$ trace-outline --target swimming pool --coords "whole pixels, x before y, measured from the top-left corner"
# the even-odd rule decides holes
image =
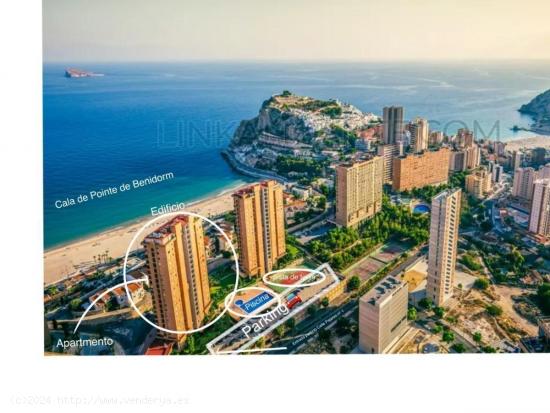
[[[424,204],[418,204],[414,207],[413,212],[413,213],[424,214],[424,213],[428,213],[430,210],[429,206],[428,206]]]
[[[245,302],[242,300],[236,300],[235,303],[238,306],[248,314],[252,312],[266,303],[272,300],[273,296],[267,292],[263,292],[249,300]]]

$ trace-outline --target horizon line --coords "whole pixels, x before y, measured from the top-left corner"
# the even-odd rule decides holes
[[[70,59],[48,60],[42,60],[42,64],[81,63],[98,63],[103,64],[126,63],[286,63],[349,63],[416,63],[420,64],[427,63],[474,63],[521,62],[529,63],[538,62],[536,63],[550,62],[550,58],[527,58],[507,57],[487,59],[477,57],[475,58],[446,58],[424,59],[403,58],[391,59],[350,59],[346,58],[320,59],[261,58],[201,58],[179,59],[129,59],[125,60],[103,59]]]

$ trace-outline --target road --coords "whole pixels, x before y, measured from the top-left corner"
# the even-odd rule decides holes
[[[226,151],[222,151],[222,156],[227,160],[231,167],[243,174],[257,178],[264,179],[273,179],[285,184],[291,182],[284,177],[277,174],[266,171],[262,171],[245,165],[238,161],[235,157],[229,150],[224,150]]]
[[[346,292],[347,297],[343,296],[344,302],[339,306],[329,310],[324,310],[320,316],[307,318],[296,326],[293,332],[293,336],[274,342],[272,346],[286,346],[287,350],[279,354],[290,354],[294,353],[301,347],[317,337],[317,333],[319,329],[328,327],[340,317],[356,310],[359,302],[357,298],[351,298],[352,292]],[[408,268],[413,265],[425,255],[427,247],[423,246],[414,254],[389,272],[388,276],[396,276]]]
[[[324,310],[321,316],[313,317],[308,318],[296,326],[293,336],[277,341],[272,345],[279,347],[280,346],[285,346],[288,348],[279,354],[290,354],[294,353],[302,346],[306,344],[312,339],[317,337],[317,332],[321,329],[327,327],[334,322],[340,317],[354,310],[358,306],[358,301],[355,299],[331,310]]]

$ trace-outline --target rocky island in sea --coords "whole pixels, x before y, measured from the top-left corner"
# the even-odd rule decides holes
[[[325,158],[339,158],[347,153],[354,152],[357,137],[374,135],[376,127],[380,125],[382,119],[371,113],[364,113],[352,105],[335,100],[323,100],[297,95],[285,90],[282,94],[272,96],[262,104],[258,115],[252,119],[242,121],[236,131],[228,149],[223,153],[231,164],[243,173],[253,174],[260,169],[262,175],[276,177],[286,176],[284,167],[286,162],[296,162],[292,159],[310,160],[319,155]],[[308,165],[303,166],[308,170]]]
[[[547,135],[550,134],[550,89],[534,97],[529,103],[523,105],[519,108],[519,112],[530,116],[533,118],[534,122],[530,129],[535,132]]]
[[[86,71],[80,69],[72,68],[67,68],[65,71],[65,77],[72,78],[94,77],[104,76],[103,74]]]

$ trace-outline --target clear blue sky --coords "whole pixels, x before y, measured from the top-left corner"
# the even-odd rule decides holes
[[[397,0],[389,1],[357,0],[66,0],[44,0],[44,61],[133,61],[255,59],[308,60],[396,60],[407,59],[420,60],[455,59],[550,58],[550,0],[544,0]]]

